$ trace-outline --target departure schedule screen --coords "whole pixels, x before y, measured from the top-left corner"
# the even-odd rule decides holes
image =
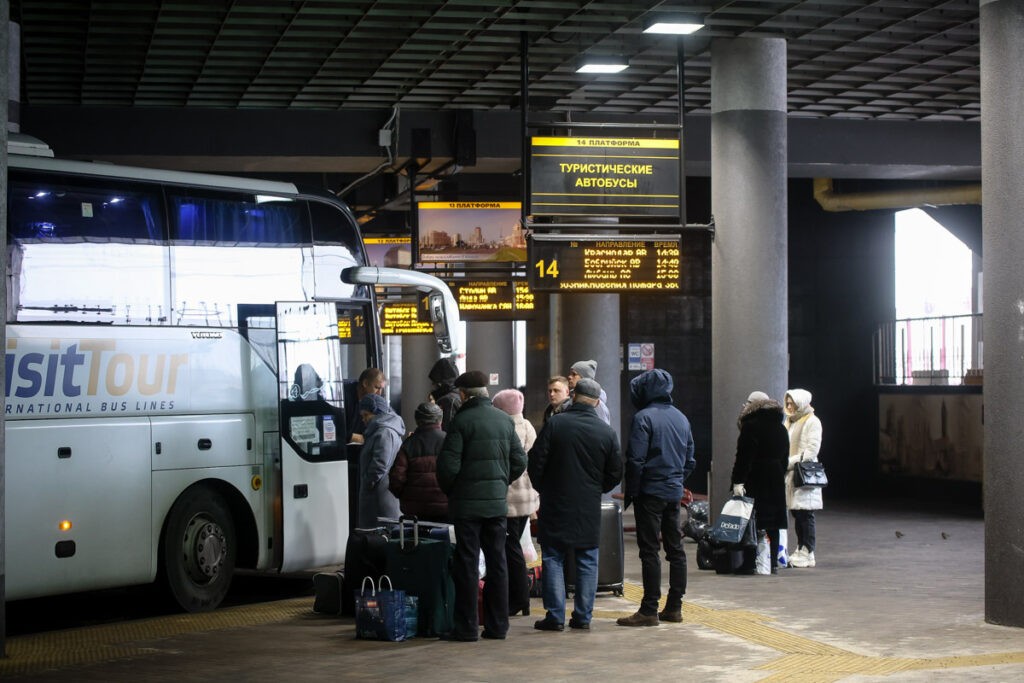
[[[534,234],[529,241],[529,285],[534,292],[602,292],[679,291],[681,279],[681,253],[679,236],[643,235],[630,236],[538,235]]]

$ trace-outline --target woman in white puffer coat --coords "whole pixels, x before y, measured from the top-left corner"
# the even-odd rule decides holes
[[[814,567],[816,563],[814,551],[816,543],[815,530],[815,510],[823,509],[822,489],[818,487],[794,487],[794,468],[799,461],[817,461],[822,439],[822,426],[811,405],[812,393],[803,389],[791,389],[785,394],[784,407],[786,415],[785,424],[789,432],[790,444],[788,467],[785,480],[787,505],[793,515],[798,548],[790,555],[789,566],[800,568]]]
[[[519,478],[509,484],[507,496],[507,517],[506,554],[509,591],[509,616],[522,612],[525,617],[530,615],[530,585],[527,573],[527,566],[520,540],[525,528],[531,517],[539,508],[540,501],[538,492],[534,490],[528,473],[524,472]],[[516,432],[527,453],[532,447],[537,436],[534,426],[523,417],[524,395],[516,389],[507,389],[495,393],[492,404],[510,415],[515,423]]]

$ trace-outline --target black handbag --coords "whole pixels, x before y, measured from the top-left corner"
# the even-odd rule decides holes
[[[822,463],[815,461],[801,461],[796,464],[794,472],[794,484],[798,487],[811,487],[822,488],[828,486],[828,480]]]

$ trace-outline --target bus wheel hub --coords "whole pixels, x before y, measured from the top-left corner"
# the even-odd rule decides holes
[[[199,583],[206,583],[216,578],[224,562],[227,551],[227,542],[223,531],[219,525],[201,516],[197,516],[190,521],[185,533],[183,547],[185,564],[192,579]]]

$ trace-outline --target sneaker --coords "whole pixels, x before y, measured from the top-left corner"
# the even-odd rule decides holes
[[[680,623],[683,621],[681,608],[674,610],[664,610],[658,613],[658,618],[660,622],[665,622]]]
[[[571,617],[569,622],[569,626],[571,629],[584,630],[590,630],[590,623],[579,620],[578,621],[575,617]]]
[[[621,626],[657,626],[659,622],[658,614],[646,615],[638,611],[631,616],[618,618],[616,623]]]
[[[796,553],[790,558],[790,566],[796,568],[805,568],[814,566],[814,558],[813,553],[809,551],[804,547],[800,547]]]
[[[549,631],[564,631],[564,624],[556,621],[548,616],[535,622],[534,628],[538,630]]]

